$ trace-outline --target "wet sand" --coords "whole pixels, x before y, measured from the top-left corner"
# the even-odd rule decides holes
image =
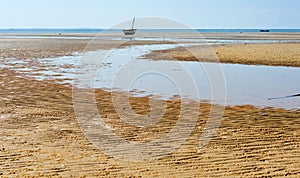
[[[141,38],[158,38],[163,37],[178,38],[182,38],[182,37],[186,38],[195,39],[199,38],[212,39],[226,39],[233,40],[231,39],[250,40],[300,40],[300,32],[286,33],[283,32],[279,33],[246,33],[248,32],[240,33],[201,33],[194,31],[184,33],[172,32],[142,32],[138,30],[134,37]],[[91,38],[96,36],[100,37],[119,38],[127,38],[120,32],[112,32],[104,31],[100,33],[86,33],[82,34],[74,33],[65,33],[60,34],[52,33],[30,34],[23,33],[25,34],[17,33],[6,33],[0,34],[0,36],[8,37],[11,36],[24,37],[22,36],[29,37],[40,37],[40,36],[52,38],[71,37],[91,37]]]
[[[199,149],[199,140],[211,109],[211,105],[202,102],[199,107],[195,102],[192,108],[198,108],[201,112],[198,118],[196,126],[185,144],[171,153],[160,159],[147,162],[138,163],[119,160],[104,154],[90,143],[85,137],[78,125],[74,113],[72,99],[72,91],[71,86],[58,84],[54,81],[36,81],[11,70],[0,68],[0,74],[1,78],[0,93],[1,102],[0,107],[0,177],[18,176],[23,177],[44,177],[51,176],[74,177],[138,177],[142,176],[181,177],[258,177],[262,176],[279,177],[288,176],[297,178],[300,174],[300,130],[300,111],[289,111],[281,109],[267,108],[262,109],[247,105],[226,107],[223,119],[216,135],[207,146]],[[168,100],[167,111],[162,120],[153,127],[140,128],[126,124],[121,121],[113,107],[111,99],[111,93],[100,90],[96,90],[96,100],[101,116],[107,119],[109,126],[114,129],[114,133],[130,141],[148,141],[164,135],[176,122],[180,112],[180,100]],[[149,97],[130,98],[132,108],[138,113],[144,115],[149,114]],[[74,52],[78,49],[83,49],[83,42],[79,42],[78,46],[69,48],[63,43],[49,56],[65,54],[64,49],[67,53]],[[43,52],[49,53],[45,50],[37,51],[25,50],[20,52],[21,58],[36,53],[37,57]],[[12,47],[7,47],[4,51],[1,46],[1,55]],[[14,53],[9,53],[6,57],[17,57]],[[52,49],[56,47],[42,43]],[[67,40],[65,43],[74,43]],[[40,44],[35,48],[39,49]]]
[[[0,39],[0,58],[34,59],[35,58],[49,58],[61,56],[68,56],[72,55],[77,52],[85,52],[87,49],[92,51],[97,50],[110,49],[116,47],[124,47],[130,45],[135,46],[133,45],[152,44],[167,44],[172,43],[167,41],[163,42],[159,41],[151,41],[149,40],[145,41],[141,41],[137,40],[131,41],[127,39],[122,40],[102,40],[104,39],[98,40],[96,39],[91,42],[91,39],[43,39],[36,37],[38,38],[28,39],[24,38],[16,39],[11,38],[5,39]]]
[[[185,144],[170,154],[160,159],[147,162],[137,163],[117,160],[110,156],[105,155],[91,144],[85,137],[78,125],[73,112],[71,87],[57,84],[50,81],[37,81],[30,79],[18,77],[18,73],[3,69],[0,71],[2,76],[0,91],[1,102],[0,113],[1,150],[0,154],[1,164],[0,169],[1,176],[79,176],[111,176],[115,177],[146,176],[201,176],[239,176],[243,177],[256,176],[299,176],[300,139],[299,135],[300,117],[300,111],[288,111],[281,109],[273,109],[269,108],[259,109],[252,106],[244,106],[226,107],[223,119],[216,135],[210,143],[201,149],[198,148],[199,139],[211,108],[209,104],[202,103],[199,108],[201,112],[195,128]],[[112,105],[110,93],[98,89],[96,96],[102,117],[109,118],[109,126],[115,128],[113,132],[128,140],[143,141],[163,135],[174,126],[180,110],[180,101],[168,101],[168,112],[157,126],[143,129],[127,125],[121,122]],[[146,114],[150,111],[148,98],[131,98],[132,106],[137,113]]]

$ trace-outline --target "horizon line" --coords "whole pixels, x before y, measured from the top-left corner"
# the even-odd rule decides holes
[[[177,30],[187,30],[191,29],[191,30],[196,29],[200,29],[207,30],[205,29],[220,30],[244,30],[261,29],[271,29],[275,30],[286,29],[300,29],[300,27],[298,28],[268,28],[262,27],[264,28],[141,28],[139,29],[146,30],[170,30],[168,29]],[[23,29],[93,29],[108,30],[110,29],[115,30],[119,30],[119,28],[109,28],[91,27],[0,27],[0,30],[6,30]]]

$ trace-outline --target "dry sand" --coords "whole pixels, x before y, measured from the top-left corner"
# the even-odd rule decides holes
[[[0,109],[0,177],[48,177],[52,176],[71,177],[141,177],[145,176],[178,177],[279,177],[287,176],[292,177],[299,177],[300,158],[300,111],[291,111],[268,108],[263,109],[250,106],[238,106],[226,107],[223,119],[216,135],[210,143],[201,149],[198,148],[199,138],[206,123],[211,106],[205,103],[193,106],[201,111],[196,126],[185,144],[173,152],[158,160],[138,163],[118,160],[111,156],[105,155],[88,141],[78,126],[73,110],[71,86],[58,84],[53,81],[37,81],[7,69],[0,69],[0,96],[1,100]],[[114,133],[128,140],[147,141],[162,136],[172,128],[178,117],[181,102],[177,100],[168,100],[168,109],[162,120],[153,127],[139,128],[123,123],[113,108],[110,93],[102,90],[96,90],[96,96],[97,106],[102,109],[100,113],[108,122],[111,128],[115,128]],[[147,115],[149,111],[149,98],[130,98],[132,108],[138,113]],[[75,49],[82,49],[81,41],[78,46],[71,50],[65,49],[67,53]],[[63,42],[61,47],[57,47],[58,53],[65,47]],[[35,51],[28,50],[29,57]],[[24,50],[18,54],[26,56]],[[57,48],[51,45],[47,48]],[[11,49],[8,47],[0,52],[7,50]]]
[[[211,46],[213,47],[205,46],[196,46],[184,48],[182,47],[166,50],[158,50],[144,56],[144,57],[149,58],[156,60],[168,60],[191,61],[211,62],[230,63],[236,64],[259,65],[284,66],[289,66],[300,67],[300,43],[284,43],[280,44],[239,44],[221,45]]]

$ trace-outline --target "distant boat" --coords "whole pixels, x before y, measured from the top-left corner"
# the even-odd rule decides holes
[[[134,29],[135,18],[134,16],[132,23],[132,28],[130,29],[124,29],[123,31],[124,35],[134,35],[136,33],[137,29]]]
[[[263,30],[260,30],[260,32],[270,32],[270,30],[265,29],[261,29]]]

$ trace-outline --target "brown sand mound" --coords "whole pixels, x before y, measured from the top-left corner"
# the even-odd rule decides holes
[[[212,48],[200,46],[196,47],[182,48],[176,48],[168,50],[158,50],[144,56],[144,57],[156,60],[169,60],[190,61],[213,62],[256,65],[288,66],[300,67],[300,43],[286,43],[284,44],[245,44],[223,45],[213,46]]]

